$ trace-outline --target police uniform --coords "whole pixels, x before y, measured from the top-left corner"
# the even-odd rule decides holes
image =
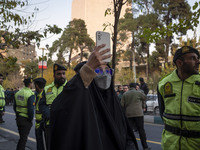
[[[19,91],[15,94],[14,109],[14,110],[16,114],[16,122],[17,124],[20,137],[20,138],[17,145],[17,150],[21,150],[25,149],[25,147],[27,140],[28,135],[32,126],[32,122],[34,114],[35,97],[33,92],[32,91],[29,87],[25,87]],[[32,83],[32,79],[30,78],[24,80],[25,85]]]
[[[43,89],[40,93],[35,93],[36,100],[35,109],[35,116],[36,120],[35,125],[35,130],[36,140],[37,146],[37,150],[43,150],[45,149],[44,144],[43,138],[44,128],[44,119],[43,119],[41,111],[39,109],[39,104],[40,100],[45,98],[45,93]],[[44,88],[45,84],[46,84],[46,80],[43,78],[36,78],[35,80],[34,78],[34,83],[41,86],[40,88]]]
[[[44,90],[45,90],[45,99],[41,99],[40,103],[39,104],[39,108],[41,111],[44,117],[45,121],[45,129],[46,145],[48,150],[49,133],[49,127],[50,111],[51,105],[54,100],[62,91],[64,86],[66,85],[67,81],[67,79],[64,84],[63,84],[57,88],[54,82],[50,83],[52,84],[46,86]],[[53,68],[54,74],[57,71],[61,70],[65,70],[67,69],[63,66],[58,64],[54,64]]]
[[[3,112],[5,112],[5,100],[4,87],[3,89],[2,85],[0,85],[0,123],[4,123],[5,122],[2,117],[3,116]],[[1,76],[3,77],[2,74]]]
[[[162,150],[195,150],[200,149],[200,74],[195,74],[184,80],[180,79],[177,74],[177,70],[174,70],[173,72],[161,80],[158,85],[158,96],[160,112],[165,125],[162,135]],[[193,48],[188,46],[184,46],[176,51],[174,58],[174,62],[181,56],[187,53],[196,53],[199,58],[199,54],[197,50]]]

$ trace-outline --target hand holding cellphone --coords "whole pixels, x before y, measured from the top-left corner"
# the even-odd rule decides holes
[[[106,32],[98,31],[96,33],[96,46],[98,46],[104,44],[105,44],[105,47],[100,50],[103,50],[108,49],[109,48],[110,49],[110,37],[110,33]],[[111,60],[111,58],[106,59],[103,61],[107,62],[110,62]],[[106,55],[111,54],[111,52],[110,51],[105,54]]]

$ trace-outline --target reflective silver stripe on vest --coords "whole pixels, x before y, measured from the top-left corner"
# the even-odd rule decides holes
[[[19,100],[24,101],[24,96],[18,95],[17,98]]]
[[[4,99],[2,100],[6,99],[4,97],[0,97],[0,99]]]
[[[191,121],[200,121],[200,117],[198,116],[193,116],[179,115],[169,114],[163,113],[163,116],[168,119],[176,120]]]

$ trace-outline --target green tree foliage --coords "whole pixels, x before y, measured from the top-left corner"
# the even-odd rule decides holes
[[[15,62],[17,62],[17,58],[13,57],[7,57],[9,58],[1,59],[0,62],[0,70],[1,74],[3,74],[5,81],[4,79],[3,87],[6,88],[15,88],[21,86],[22,82],[22,75],[21,77],[19,70],[20,72],[20,68],[19,65]]]
[[[27,19],[29,18],[24,18],[26,17],[21,16],[17,13],[14,10],[19,7],[20,8],[22,8],[28,5],[28,1],[26,0],[1,0],[0,5],[1,10],[0,13],[1,20],[0,21],[0,27],[3,28],[7,26],[7,23],[14,22],[14,26],[15,25],[27,24],[28,20]],[[32,15],[33,18],[34,14],[34,12]],[[29,17],[31,17],[30,15]]]
[[[174,64],[173,63],[174,62],[169,63],[166,63],[164,68],[163,66],[161,69],[161,74],[160,75],[161,79],[169,74],[176,68]]]
[[[185,34],[188,29],[192,29],[193,27],[191,23],[190,22],[192,18],[193,14],[189,5],[186,0],[172,1],[174,0],[167,1],[157,0],[153,0],[153,7],[155,11],[159,16],[159,19],[164,23],[162,27],[159,27],[154,30],[145,29],[145,31],[146,39],[150,42],[156,41],[160,39],[168,37],[173,36],[173,33],[180,34]]]
[[[49,33],[57,34],[62,31],[62,29],[55,25],[46,25],[43,29],[34,31],[21,31],[19,27],[22,25],[26,25],[31,22],[33,18],[39,9],[36,7],[33,12],[29,15],[30,14],[22,14],[23,10],[31,5],[28,0],[1,0],[0,5],[0,18],[1,16],[0,25],[1,30],[0,33],[0,37],[3,37],[4,41],[0,40],[0,49],[5,49],[5,46],[11,46],[15,48],[18,48],[20,44],[26,44],[30,45],[30,42],[34,40],[36,41],[40,41],[40,39],[46,37],[48,32]],[[15,31],[11,31],[11,29],[13,30]]]
[[[149,80],[147,80],[148,88],[152,91],[153,95],[155,93],[157,93],[157,86],[160,79],[160,73],[158,72],[154,72],[149,78]]]
[[[168,62],[168,57],[170,49],[170,45],[172,42],[173,37],[173,33],[184,35],[186,34],[187,29],[177,30],[179,31],[174,32],[172,28],[169,26],[172,26],[173,21],[181,20],[182,19],[186,20],[190,18],[191,14],[190,6],[187,2],[186,0],[172,1],[172,0],[170,1],[154,0],[154,4],[153,5],[154,9],[163,23],[163,25],[161,28],[161,32],[163,28],[165,31],[162,36],[161,40],[163,41],[162,43],[165,48],[164,48],[162,52],[164,55],[165,62]]]
[[[133,13],[132,15],[131,9],[127,9],[125,14],[124,17],[119,20],[119,24],[118,28],[119,34],[119,40],[117,41],[122,41],[119,43],[126,43],[128,45],[124,51],[123,60],[125,61],[129,61],[130,63],[129,67],[132,71],[133,61],[132,53],[136,54],[135,53],[136,41],[135,35],[137,31],[137,20],[133,18]],[[130,43],[126,42],[131,38],[132,39]]]
[[[0,71],[4,76],[8,76],[10,74],[15,73],[19,71],[19,65],[15,62],[17,62],[17,58],[15,57],[10,57],[6,58],[0,61]]]
[[[151,30],[153,30],[159,26],[161,26],[161,24],[158,18],[158,14],[153,13],[151,4],[152,0],[142,0],[138,1],[135,1],[135,2],[132,9],[127,9],[124,18],[120,19],[119,26],[119,32],[120,38],[122,42],[128,44],[128,46],[126,50],[125,51],[125,57],[130,63],[130,68],[132,68],[133,58],[131,52],[130,54],[130,50],[135,53],[134,54],[136,59],[137,64],[143,63],[147,63],[147,67],[148,66],[146,71],[149,72],[148,69],[150,66],[148,61],[150,56],[150,44],[144,37],[144,29],[148,28]],[[143,11],[141,12],[138,11],[142,9]],[[129,43],[126,41],[130,41],[131,38],[131,42]],[[147,74],[147,79],[148,77],[148,73]]]
[[[38,65],[38,61],[25,61],[27,62],[23,62],[23,66],[21,66],[25,69],[24,72],[25,76],[35,78],[38,76],[39,72]]]
[[[159,58],[162,58],[158,56],[160,56],[158,52],[157,51],[153,51],[151,55],[148,59],[150,60],[148,60],[150,63],[150,68],[158,68],[160,66],[160,62]]]
[[[134,82],[133,73],[133,71],[129,68],[122,68],[121,71],[115,71],[116,73],[116,83],[120,83],[121,85],[128,84],[131,82]]]
[[[77,62],[76,61],[72,61],[72,67],[69,68],[66,72],[66,78],[68,82],[75,74],[76,74],[74,70],[74,69],[77,64]]]
[[[58,54],[57,54],[59,62],[63,64],[65,59],[64,56],[68,55],[68,67],[70,67],[72,53],[75,51],[75,52],[79,52],[80,50],[80,61],[82,61],[83,57],[86,57],[87,59],[88,54],[86,54],[94,48],[94,42],[89,36],[87,33],[87,29],[84,21],[80,19],[75,19],[71,21],[70,21],[68,26],[65,29],[61,37],[56,41],[55,41],[50,49],[50,56],[57,51],[58,51]]]

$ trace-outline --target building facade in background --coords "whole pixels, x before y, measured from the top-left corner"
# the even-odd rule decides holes
[[[6,52],[5,57],[10,57],[8,56],[16,57],[18,59],[17,62],[17,63],[21,63],[23,61],[34,61],[36,60],[36,56],[35,45],[27,45],[29,46],[24,45],[20,45],[18,49],[7,48],[7,54]]]
[[[76,19],[81,19],[85,21],[88,33],[93,40],[96,41],[95,37],[96,31],[103,31],[104,27],[103,26],[104,23],[108,24],[109,23],[114,24],[114,19],[113,14],[111,15],[106,15],[105,17],[105,12],[107,8],[113,8],[112,0],[72,0],[72,7],[71,20]],[[105,31],[111,33],[112,33],[112,27],[107,27]],[[121,14],[122,17],[125,11],[124,11],[125,6]]]
[[[80,19],[84,20],[86,25],[87,31],[91,38],[96,42],[96,31],[103,31],[104,27],[104,24],[109,24],[112,26],[108,26],[105,30],[105,32],[109,32],[111,36],[112,37],[114,21],[114,14],[108,15],[105,16],[105,12],[109,7],[112,11],[113,9],[113,0],[72,0],[72,7],[71,20],[76,19]],[[120,61],[118,67],[120,69],[124,66],[128,66],[129,62]],[[120,18],[121,18],[124,16],[126,8],[130,7],[132,6],[123,5]],[[72,55],[72,60],[77,59],[78,57],[77,53]],[[124,50],[126,46],[126,44],[125,43],[124,46]],[[111,45],[111,52],[112,50],[112,43]]]

